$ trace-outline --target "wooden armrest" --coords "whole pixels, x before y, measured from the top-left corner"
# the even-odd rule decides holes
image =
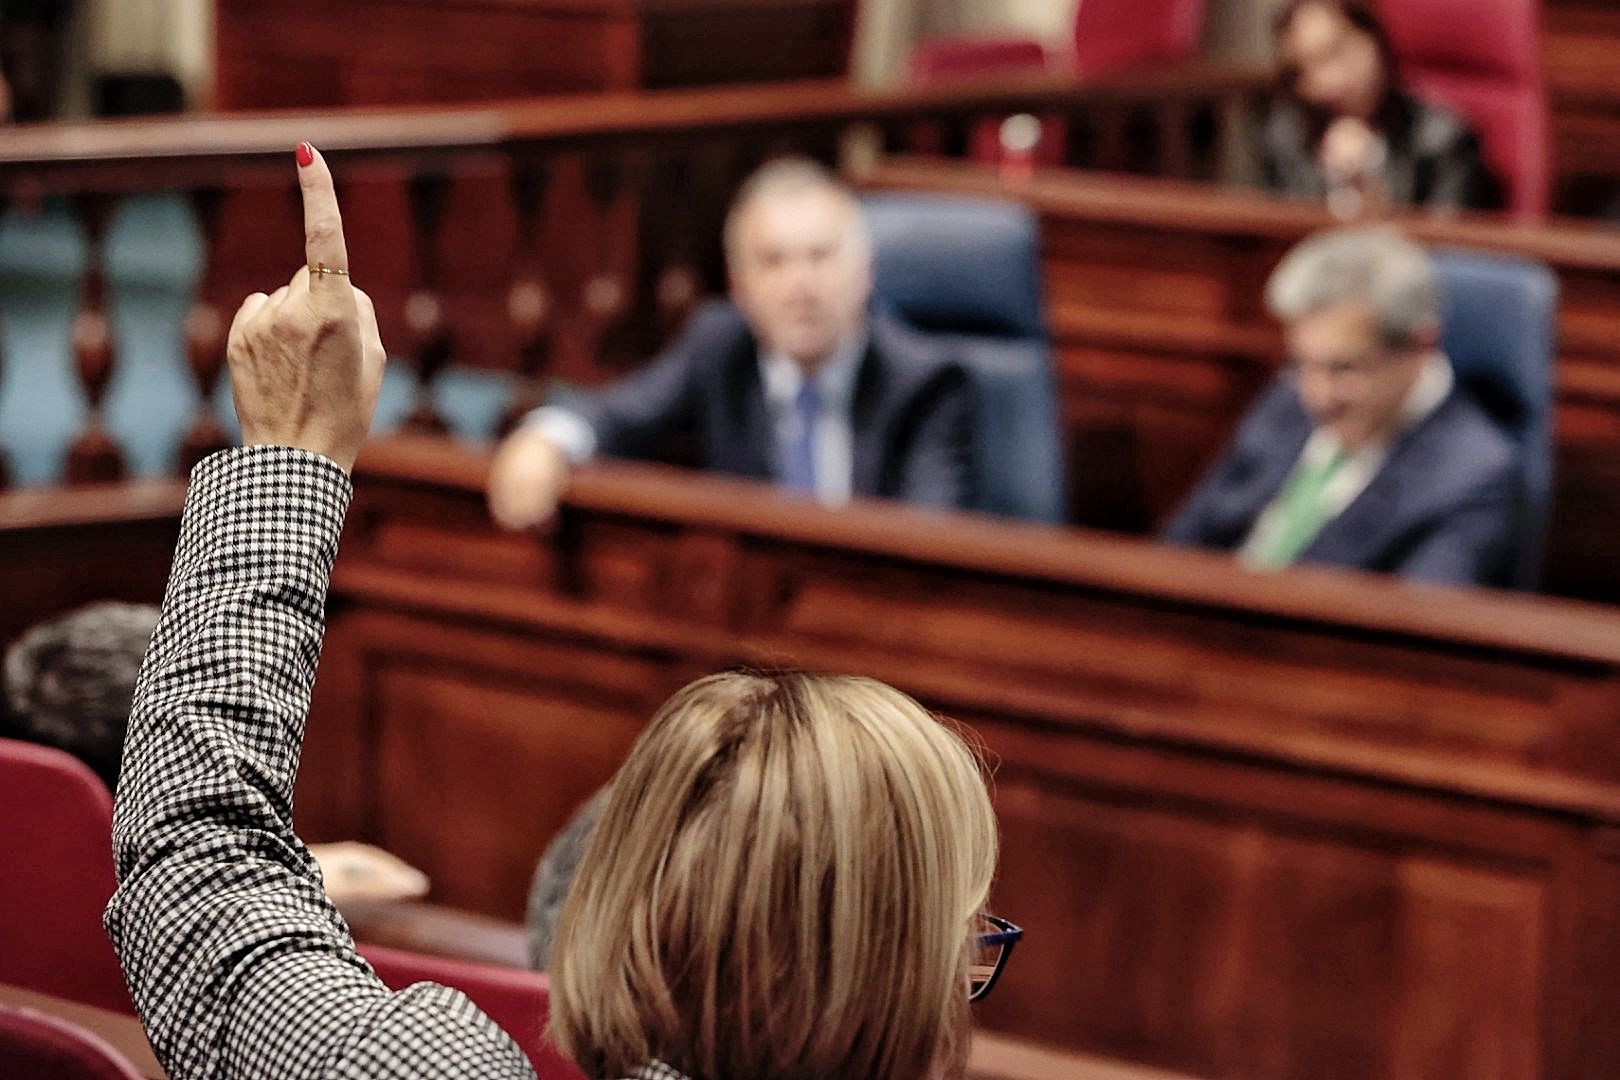
[[[356,940],[424,953],[517,968],[528,968],[528,933],[522,924],[421,901],[383,901],[345,904],[340,908]]]
[[[1050,1047],[978,1029],[974,1034],[968,1072],[969,1080],[1198,1080],[1191,1076]]]

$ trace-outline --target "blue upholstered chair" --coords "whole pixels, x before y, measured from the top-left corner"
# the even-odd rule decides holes
[[[1001,200],[919,195],[879,194],[864,199],[876,255],[876,301],[915,330],[948,343],[972,373],[979,404],[976,458],[979,493],[977,510],[1046,522],[1062,522],[1066,506],[1053,365],[1043,305],[1037,224],[1030,210]]]
[[[1538,582],[1552,491],[1553,358],[1556,353],[1558,286],[1553,274],[1540,263],[1470,251],[1442,250],[1434,252],[1442,295],[1442,345],[1451,360],[1458,378],[1520,446],[1527,506],[1515,580],[1517,587],[1531,590]]]

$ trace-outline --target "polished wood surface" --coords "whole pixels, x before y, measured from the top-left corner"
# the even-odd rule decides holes
[[[177,534],[185,487],[177,482],[161,481],[0,495],[0,621],[0,649],[37,622],[85,604],[105,600],[160,603]]]
[[[1263,291],[1268,275],[1291,245],[1334,222],[1319,207],[1247,191],[1141,178],[1057,170],[1012,189],[986,170],[933,162],[891,162],[868,177],[879,188],[964,193],[1023,199],[1040,214],[1050,319],[1060,372],[1075,521],[1128,532],[1149,532],[1164,521],[1215,459],[1246,409],[1277,369],[1282,353],[1281,333],[1264,310]],[[1561,289],[1557,384],[1555,504],[1546,566],[1545,587],[1565,595],[1620,601],[1620,564],[1609,555],[1610,540],[1620,522],[1620,230],[1569,221],[1528,224],[1483,217],[1413,216],[1399,223],[1426,244],[1505,253],[1543,261],[1557,273]]]
[[[491,153],[610,138],[707,133],[705,129],[782,128],[830,120],[882,123],[960,114],[1177,103],[1261,94],[1268,83],[1265,70],[1249,65],[1193,62],[1136,74],[1100,78],[1038,75],[946,86],[867,89],[842,80],[807,80],[754,86],[559,97],[543,96],[437,108],[396,106],[225,116],[206,116],[13,126],[0,150],[0,189],[10,194],[80,191],[116,191],[230,180],[255,167],[286,171],[291,145],[306,137],[339,158],[368,155],[443,161],[443,155],[478,149]]]
[[[1545,0],[1543,8],[1544,64],[1551,104],[1553,170],[1557,185],[1556,206],[1573,213],[1620,213],[1620,66],[1614,62],[1620,46],[1620,8],[1609,0]]]
[[[556,528],[544,536],[499,535],[486,521],[480,492],[487,459],[428,441],[392,441],[369,448],[356,471],[357,494],[333,581],[331,619],[298,799],[301,822],[315,836],[360,836],[396,852],[431,875],[435,902],[517,919],[536,859],[556,829],[611,772],[657,702],[692,676],[739,664],[851,671],[885,679],[974,728],[992,758],[1005,848],[994,905],[1030,933],[982,1018],[994,1030],[1128,1062],[1208,1077],[1353,1078],[1415,1076],[1599,1078],[1620,1047],[1620,1026],[1602,1006],[1620,987],[1611,957],[1620,945],[1620,763],[1611,734],[1620,699],[1620,614],[1566,602],[1415,587],[1340,571],[1250,575],[1223,558],[1082,533],[872,504],[829,513],[760,486],[646,467],[602,465],[580,472]]]
[[[1094,1057],[1012,1039],[979,1030],[974,1036],[968,1071],[969,1080],[1195,1080],[1189,1076]]]
[[[135,1017],[86,1005],[8,984],[0,984],[0,1004],[46,1014],[89,1031],[126,1059],[138,1074],[151,1080],[165,1080],[166,1075],[156,1059],[140,1023]]]
[[[853,0],[372,0],[336,6],[317,0],[289,0],[272,8],[249,0],[220,0],[216,5],[216,105],[222,109],[317,108],[396,103],[423,104],[485,101],[544,93],[645,89],[842,76],[847,69],[854,14]],[[368,26],[365,49],[353,48],[353,26]]]

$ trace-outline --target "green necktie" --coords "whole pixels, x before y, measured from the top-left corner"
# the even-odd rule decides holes
[[[1347,460],[1347,454],[1340,448],[1327,460],[1317,464],[1304,463],[1294,471],[1277,500],[1277,526],[1251,555],[1250,563],[1261,568],[1276,569],[1291,565],[1310,544],[1328,520],[1325,491]]]

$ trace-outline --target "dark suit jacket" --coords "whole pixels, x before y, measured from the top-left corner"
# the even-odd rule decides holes
[[[702,465],[710,470],[766,480],[774,478],[774,433],[759,367],[759,347],[741,313],[729,302],[715,302],[700,308],[673,344],[646,366],[605,388],[566,402],[595,429],[600,454],[642,459],[658,456],[683,435],[695,438]],[[889,319],[875,314],[869,322],[869,346],[858,364],[852,401],[853,493],[940,507],[967,507],[972,503],[974,401],[965,369]]]
[[[1459,387],[1428,418],[1399,437],[1368,487],[1336,518],[1326,524],[1301,557],[1301,561],[1344,566],[1439,582],[1506,586],[1512,583],[1513,547],[1524,506],[1517,448],[1472,399]],[[1293,385],[1280,379],[1251,411],[1226,453],[1164,532],[1170,542],[1233,550],[1242,544],[1258,518],[1279,492],[1313,429]]]

